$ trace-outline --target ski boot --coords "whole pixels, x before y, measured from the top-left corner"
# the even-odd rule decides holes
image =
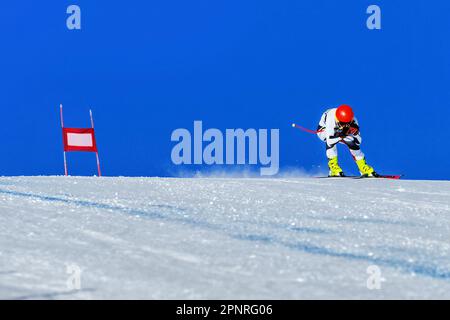
[[[328,162],[329,172],[329,177],[343,177],[345,176],[343,172],[338,163],[338,159],[339,158],[335,157],[331,159],[330,158]]]
[[[356,160],[356,163],[360,172],[362,176],[369,177],[375,177],[379,176],[377,174],[371,166],[366,163],[365,158],[358,160]]]

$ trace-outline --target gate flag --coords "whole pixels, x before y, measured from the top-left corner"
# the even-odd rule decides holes
[[[73,151],[92,152],[98,152],[95,137],[95,132],[93,128],[63,128],[63,133],[64,151],[69,152]]]
[[[97,145],[95,135],[94,123],[91,109],[90,112],[91,128],[66,128],[64,125],[63,111],[63,107],[61,103],[60,108],[61,125],[63,137],[64,157],[64,165],[65,175],[68,176],[68,169],[66,153],[69,152],[92,152],[96,154],[98,174],[99,178],[101,175],[100,162],[99,158]]]

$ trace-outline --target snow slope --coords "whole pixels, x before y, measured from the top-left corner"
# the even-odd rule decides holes
[[[235,299],[364,298],[450,298],[450,182],[295,178],[285,179],[194,179],[43,177],[0,178],[0,299],[99,299],[120,298],[168,299]],[[380,290],[368,290],[368,266],[376,265],[381,272]],[[80,290],[72,290],[67,284],[71,264],[81,267]]]

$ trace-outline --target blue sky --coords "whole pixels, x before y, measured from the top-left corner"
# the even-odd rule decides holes
[[[185,1],[85,1],[37,1],[26,0],[0,3],[0,28],[2,48],[0,52],[0,99],[2,144],[0,162],[0,175],[34,175],[63,174],[62,145],[58,105],[64,103],[66,125],[77,127],[89,126],[88,109],[93,108],[104,175],[132,176],[171,176],[180,169],[172,164],[170,154],[174,143],[170,141],[171,132],[178,128],[192,128],[194,120],[202,120],[205,128],[280,128],[280,170],[296,168],[310,170],[326,164],[323,144],[315,137],[290,128],[292,121],[314,129],[324,109],[344,103],[352,105],[360,122],[363,139],[363,149],[369,162],[381,173],[402,173],[412,179],[450,179],[448,133],[447,123],[450,116],[450,54],[448,1],[434,1],[432,6],[425,1],[336,1],[332,0],[280,1],[251,0]],[[74,153],[68,155],[71,174],[90,175],[95,173],[95,155]],[[72,31],[66,28],[66,8],[72,4],[80,5],[82,15],[82,30]],[[380,5],[382,12],[382,30],[368,30],[366,8],[371,4]],[[340,149],[343,170],[353,173],[357,170],[345,149]],[[209,170],[201,166],[181,170]],[[234,170],[239,168],[227,166],[218,170]]]

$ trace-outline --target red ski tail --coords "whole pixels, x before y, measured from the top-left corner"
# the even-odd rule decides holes
[[[403,176],[401,175],[378,175],[377,178],[381,178],[392,179],[396,180],[401,178]]]

